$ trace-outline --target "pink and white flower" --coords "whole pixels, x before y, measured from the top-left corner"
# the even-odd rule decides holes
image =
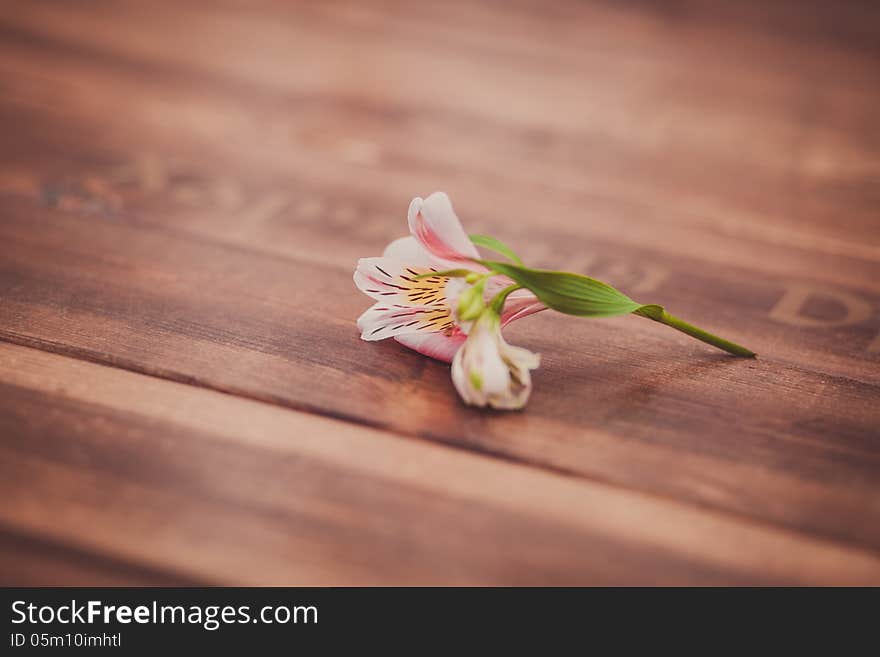
[[[469,324],[458,320],[455,313],[458,297],[468,284],[462,279],[439,274],[418,278],[422,275],[462,268],[483,273],[487,270],[473,260],[481,257],[454,212],[448,196],[442,192],[435,192],[425,199],[415,198],[409,206],[408,219],[411,235],[396,240],[388,245],[381,257],[360,259],[353,277],[357,287],[377,302],[357,319],[363,340],[380,340],[391,337],[408,347],[428,356],[451,363],[456,353],[466,340]],[[532,293],[526,290],[518,290],[509,295],[500,318],[500,326],[546,308]],[[501,276],[492,276],[485,285],[484,296],[488,299],[513,282]]]
[[[660,322],[736,356],[756,357],[753,351],[707,332],[677,318],[657,304],[640,304],[607,284],[577,273],[530,269],[504,244],[488,236],[467,237],[445,193],[437,192],[425,199],[415,198],[410,205],[408,219],[411,235],[390,243],[382,257],[360,259],[353,278],[358,287],[377,302],[357,319],[363,340],[379,340],[390,337],[426,355],[451,363],[453,384],[466,404],[501,409],[522,409],[531,393],[531,370],[539,367],[539,356],[527,350],[507,344],[500,331],[505,324],[546,308],[541,299],[558,312],[583,317],[604,317],[632,314]],[[508,258],[511,262],[480,259],[475,242]]]

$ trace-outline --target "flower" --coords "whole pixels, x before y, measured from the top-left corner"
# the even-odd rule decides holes
[[[475,262],[480,256],[454,212],[448,196],[442,192],[435,192],[425,199],[415,198],[409,206],[408,219],[411,235],[396,240],[388,245],[381,257],[365,258],[359,260],[354,276],[355,285],[377,302],[360,316],[357,323],[363,340],[380,340],[392,337],[402,344],[423,354],[450,363],[467,338],[470,323],[457,317],[458,298],[470,286],[465,280],[438,273],[462,267],[474,272],[486,273],[486,269]],[[514,320],[544,309],[544,305],[528,290],[518,290],[509,296],[500,317],[501,326]],[[507,277],[496,276],[484,281],[482,289],[487,300],[512,282]]]
[[[581,274],[528,267],[506,244],[488,235],[466,235],[445,193],[437,192],[425,199],[415,198],[409,207],[408,220],[411,235],[390,243],[381,257],[360,259],[353,277],[358,288],[377,302],[357,319],[363,340],[380,340],[390,337],[426,355],[452,363],[451,373],[455,388],[467,405],[515,410],[524,407],[531,393],[531,370],[539,366],[540,356],[522,348],[511,346],[504,339],[500,329],[509,322],[549,307],[564,314],[582,317],[610,317],[630,314],[661,323],[739,357],[756,357],[755,352],[696,327],[670,314],[662,304],[640,304],[606,283]],[[507,260],[481,259],[474,243],[502,256]]]
[[[538,367],[540,360],[539,356],[525,349],[509,345],[502,337],[500,317],[493,308],[487,308],[476,321],[463,345],[457,352],[452,363],[452,380],[462,399],[468,404],[480,407],[489,406],[498,409],[520,409],[526,404],[531,391],[530,370]]]

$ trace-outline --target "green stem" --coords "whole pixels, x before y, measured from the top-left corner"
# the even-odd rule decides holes
[[[431,271],[421,274],[416,275],[414,278],[418,280],[439,276],[452,277],[465,277],[473,273],[471,270],[463,269],[449,269],[451,270],[435,271]]]
[[[742,357],[757,357],[756,353],[742,346],[717,336],[684,321],[672,315],[660,306],[644,306],[633,313],[664,324],[704,342],[734,355]]]

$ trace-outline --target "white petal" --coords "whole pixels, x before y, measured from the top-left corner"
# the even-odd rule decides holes
[[[409,235],[397,239],[391,242],[386,248],[383,254],[384,257],[388,257],[414,265],[429,266],[432,262],[430,256],[420,244],[413,236]]]
[[[480,366],[483,383],[483,389],[487,396],[502,394],[509,389],[510,381],[510,374],[507,366],[501,357],[496,346],[490,343],[486,343],[492,346],[483,347],[480,357]]]
[[[411,228],[414,221],[421,209],[424,202],[421,197],[415,197],[411,202],[408,211],[408,221]]]
[[[374,341],[416,333],[433,333],[453,328],[452,319],[448,309],[441,307],[389,307],[379,302],[361,314],[357,322],[363,340]]]
[[[415,278],[421,274],[430,273],[433,268],[422,265],[411,265],[406,261],[386,257],[360,258],[354,276],[354,280],[357,287],[367,295],[386,305],[424,306],[445,305],[447,301],[445,289],[449,279],[445,277],[435,276],[424,279]]]
[[[475,406],[482,407],[487,404],[487,399],[485,394],[482,390],[482,381],[478,381],[480,386],[474,386],[474,381],[473,372],[466,363],[466,357],[465,350],[467,343],[458,350],[455,355],[452,364],[451,375],[454,386],[465,403]]]
[[[504,342],[501,349],[501,353],[504,360],[508,362],[511,366],[523,371],[527,374],[529,370],[538,368],[540,364],[540,355],[520,347],[510,345]]]

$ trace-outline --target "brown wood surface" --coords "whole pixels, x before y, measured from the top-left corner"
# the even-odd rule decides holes
[[[0,511],[0,584],[337,584],[880,583],[880,25],[876,3],[558,2],[211,3],[57,2],[0,2]],[[517,248],[529,263],[586,272],[758,351],[759,360],[736,360],[644,319],[581,320],[543,313],[509,327],[508,338],[543,355],[529,407],[522,413],[487,413],[462,406],[449,380],[449,368],[390,343],[362,343],[353,320],[370,304],[350,280],[354,264],[405,232],[408,201],[438,189],[448,191],[469,231],[494,234]]]

